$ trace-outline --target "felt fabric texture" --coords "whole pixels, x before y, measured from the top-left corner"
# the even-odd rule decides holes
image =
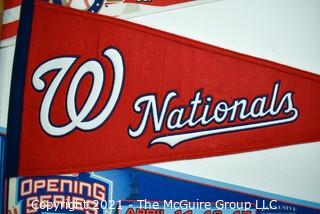
[[[22,70],[25,74],[21,112],[21,121],[15,121],[22,126],[19,130],[9,131],[9,144],[12,135],[17,134],[21,137],[14,142],[15,148],[9,148],[9,155],[19,156],[17,169],[18,175],[42,175],[101,170],[167,161],[205,157],[257,150],[294,144],[312,142],[320,140],[319,112],[320,98],[320,76],[283,65],[234,52],[155,29],[117,19],[84,12],[36,1],[34,9],[26,69]],[[97,98],[85,116],[80,118],[90,99],[91,93],[97,93]],[[45,98],[57,80],[57,87],[52,98]],[[104,119],[94,124],[90,127],[86,125],[100,116]],[[101,90],[94,87],[95,81],[102,82]],[[37,85],[35,80],[37,75],[44,85]],[[67,70],[62,79],[58,80],[63,69]],[[47,67],[45,72],[38,76],[39,70],[45,71],[41,66]],[[109,111],[103,111],[109,103],[111,107]],[[70,100],[70,93],[74,93],[74,100]],[[56,132],[47,126],[58,128]],[[49,112],[45,113],[46,104]],[[75,79],[80,76],[76,85]]]

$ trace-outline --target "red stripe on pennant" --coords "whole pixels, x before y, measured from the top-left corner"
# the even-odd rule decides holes
[[[16,35],[18,30],[19,25],[19,21],[15,21],[10,23],[9,23],[2,26],[1,38],[2,39],[0,40],[7,39]]]
[[[4,9],[10,9],[17,6],[20,6],[22,2],[22,0],[6,0],[4,5]]]

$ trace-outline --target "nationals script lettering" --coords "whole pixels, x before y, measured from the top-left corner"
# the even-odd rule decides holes
[[[161,132],[164,126],[173,133],[153,138],[149,145],[160,144],[166,144],[172,148],[181,143],[198,138],[219,134],[259,128],[283,124],[295,121],[298,116],[298,111],[293,102],[293,92],[286,92],[279,100],[278,93],[281,82],[276,82],[274,85],[270,104],[268,107],[268,96],[258,96],[251,101],[243,98],[239,99],[234,99],[233,103],[229,104],[225,101],[217,101],[213,108],[213,96],[202,97],[202,91],[195,92],[194,97],[190,100],[189,105],[181,106],[174,108],[170,108],[170,104],[178,97],[178,93],[174,91],[170,91],[165,97],[160,109],[157,108],[158,104],[157,98],[155,94],[148,95],[140,97],[136,100],[133,107],[135,112],[141,115],[141,119],[137,128],[129,127],[128,132],[131,137],[136,138],[142,135],[147,127],[148,118],[152,117],[154,132]],[[250,118],[257,119],[253,122],[245,124],[236,124],[225,127],[221,127],[217,126],[203,129],[179,133],[179,130],[187,127],[192,128],[209,126],[211,123],[220,124],[227,121],[231,124],[236,121],[244,121]],[[270,115],[273,119],[264,120],[263,119]],[[278,117],[281,113],[285,115],[284,117]],[[189,113],[186,112],[189,107]]]

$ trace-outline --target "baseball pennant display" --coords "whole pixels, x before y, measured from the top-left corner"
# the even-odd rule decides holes
[[[320,140],[320,111],[320,76],[264,60],[226,50],[165,32],[117,19],[70,9],[36,0],[32,16],[26,9],[22,9],[21,27],[19,31],[13,77],[13,83],[8,126],[9,154],[9,175],[41,175],[126,167],[155,162],[204,157],[241,152]],[[25,3],[24,8],[32,9],[31,3]]]

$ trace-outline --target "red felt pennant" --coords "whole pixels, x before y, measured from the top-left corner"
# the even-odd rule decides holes
[[[37,1],[34,12],[25,81],[22,116],[19,145],[20,154],[19,163],[19,175],[41,175],[115,168],[165,161],[213,156],[315,141],[320,139],[319,123],[320,119],[319,107],[320,103],[320,79],[317,75],[282,65],[230,51],[154,29],[117,19],[73,10]]]

